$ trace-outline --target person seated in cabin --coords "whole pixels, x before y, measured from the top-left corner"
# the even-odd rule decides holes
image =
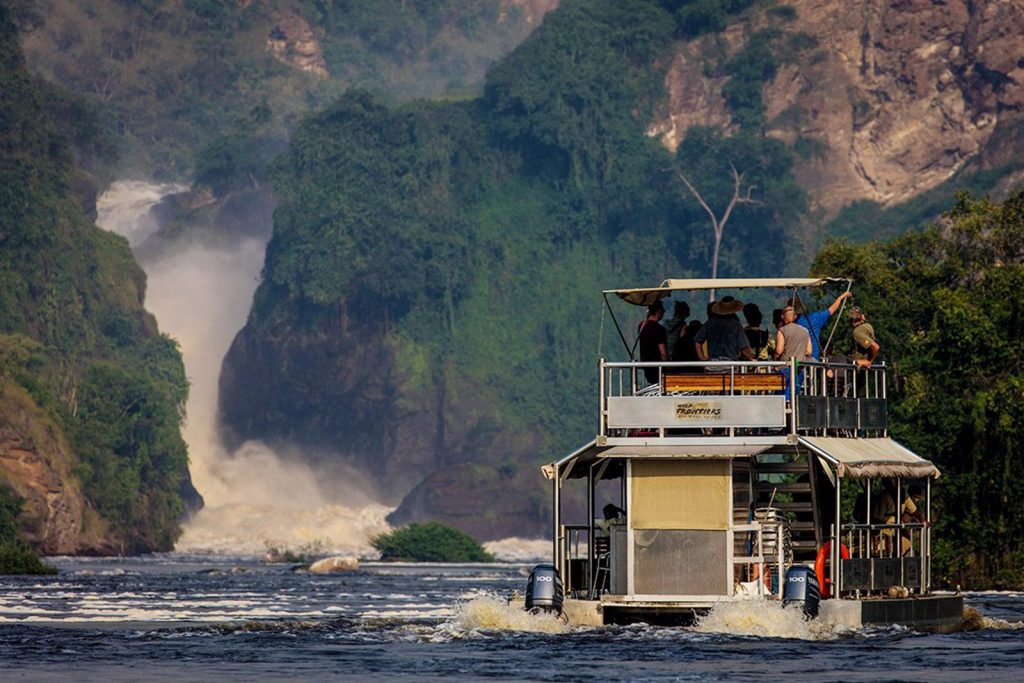
[[[797,363],[806,361],[812,350],[810,335],[806,328],[796,323],[796,312],[793,306],[786,306],[782,311],[782,325],[777,331],[774,351],[776,359],[787,363],[795,359]],[[790,367],[780,369],[786,380],[785,395],[789,395],[790,389]],[[797,381],[797,392],[802,382],[802,371],[798,371]]]
[[[859,307],[855,306],[850,309],[849,319],[853,328],[853,347],[852,360],[860,368],[870,368],[878,354],[880,350],[880,346],[876,339],[873,327],[866,319],[865,315]]]
[[[901,513],[901,521],[905,524],[920,524],[927,525],[928,521],[922,508],[924,493],[923,487],[918,484],[912,484],[907,487],[907,494],[904,500]],[[908,555],[912,547],[910,529],[903,529],[901,543],[901,555]]]
[[[648,313],[646,318],[638,324],[638,342],[641,362],[665,362],[669,361],[667,346],[667,332],[660,322],[664,314],[664,305],[658,300],[648,306]],[[644,368],[644,376],[651,385],[659,382],[659,369],[655,367]]]
[[[675,301],[673,309],[673,317],[665,321],[662,325],[666,328],[667,336],[667,346],[669,357],[672,358],[680,338],[685,332],[688,318],[690,314],[690,306],[684,301]]]
[[[795,296],[787,301],[787,306],[792,306],[796,312],[796,323],[806,328],[810,335],[812,344],[811,359],[816,361],[820,356],[820,342],[824,328],[831,316],[835,315],[843,301],[853,295],[851,291],[846,291],[839,295],[828,308],[813,312],[807,312],[799,296]]]
[[[873,499],[872,522],[876,524],[896,525],[896,488],[894,483],[887,479],[883,486],[883,490]],[[905,524],[910,523],[926,524],[927,520],[919,505],[923,496],[923,488],[919,485],[913,484],[905,489],[906,493],[900,509],[900,521]],[[894,547],[895,528],[886,528],[879,533],[881,549],[886,555],[892,555]],[[900,555],[907,555],[912,547],[909,530],[902,530],[900,541]]]
[[[744,330],[754,356],[757,360],[769,360],[768,348],[770,336],[768,331],[762,328],[763,315],[757,304],[748,303],[743,306],[743,312],[746,323]]]
[[[700,361],[735,361],[741,359],[754,360],[754,356],[737,314],[743,307],[743,302],[731,296],[727,296],[710,306],[710,317],[694,338],[695,351]],[[707,372],[727,372],[729,368],[708,368]],[[707,341],[707,351],[701,346]]]

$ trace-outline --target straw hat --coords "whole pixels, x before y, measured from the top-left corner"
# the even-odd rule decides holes
[[[743,302],[731,296],[726,296],[714,303],[711,310],[716,315],[727,315],[737,313],[743,309]]]

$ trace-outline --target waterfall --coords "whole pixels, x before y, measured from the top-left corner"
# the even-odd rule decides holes
[[[371,554],[368,538],[389,529],[384,519],[392,508],[377,504],[361,492],[371,489],[351,471],[318,472],[302,464],[302,457],[284,458],[260,442],[247,442],[234,452],[227,452],[219,440],[217,427],[218,379],[222,361],[235,334],[245,323],[262,267],[269,226],[233,241],[175,238],[158,249],[143,249],[144,244],[163,239],[151,210],[164,196],[185,191],[185,186],[120,179],[97,199],[98,226],[127,237],[147,275],[146,308],[157,317],[161,330],[179,342],[190,386],[183,436],[189,448],[191,479],[207,504],[186,524],[177,551],[255,554],[271,548],[301,552]]]

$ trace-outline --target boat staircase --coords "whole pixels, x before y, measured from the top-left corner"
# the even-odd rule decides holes
[[[790,536],[794,562],[800,563],[813,562],[821,544],[820,523],[816,516],[816,495],[812,460],[803,455],[795,456],[768,453],[758,456],[752,463],[751,476],[753,487],[753,509],[771,506],[783,514],[789,521]]]

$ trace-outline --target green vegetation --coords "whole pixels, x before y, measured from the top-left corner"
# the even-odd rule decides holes
[[[832,242],[821,251],[814,263],[813,273],[843,273],[854,278],[857,301],[874,323],[886,359],[893,367],[894,410],[891,415],[893,433],[917,451],[935,460],[944,474],[936,484],[938,525],[936,531],[934,576],[944,584],[971,587],[1021,587],[1024,583],[1024,482],[1019,474],[1024,451],[1024,314],[1020,292],[1024,289],[1024,263],[1020,254],[1024,238],[1024,195],[1021,191],[1001,205],[962,193],[938,226],[885,241],[857,245],[844,241]]]
[[[75,155],[104,144],[93,139],[88,125],[73,129],[74,147],[47,114],[45,96],[26,73],[14,27],[0,6],[0,129],[6,131],[0,142],[0,374],[24,387],[71,443],[79,459],[77,468],[87,497],[111,523],[126,550],[164,550],[172,547],[184,508],[182,495],[195,495],[188,478],[186,449],[179,432],[188,385],[175,342],[159,334],[155,322],[142,307],[146,279],[132,258],[125,240],[96,228],[71,196]]]
[[[723,30],[733,16],[758,3],[760,0],[666,0],[662,3],[668,7],[675,7],[673,14],[678,26],[678,34],[683,37],[692,38],[707,33],[717,32]]]
[[[493,562],[494,558],[472,537],[456,529],[437,522],[414,523],[391,532],[372,538],[371,543],[381,554],[381,559],[385,561],[440,562]]]
[[[188,175],[195,156],[238,141],[253,110],[264,108],[270,113],[263,136],[280,143],[304,113],[330,102],[350,87],[374,88],[380,95],[402,98],[474,93],[491,61],[521,41],[531,27],[512,6],[500,21],[502,0],[452,0],[414,3],[404,0],[275,0],[245,3],[202,0],[168,3],[154,1],[98,0],[86,4],[72,0],[26,0],[12,10],[17,23],[26,29],[24,41],[34,72],[84,98],[103,130],[117,133],[122,157],[117,166],[129,165],[133,171],[175,177]],[[318,39],[329,76],[319,76],[278,61],[267,47],[268,38],[289,40],[292,47],[305,28]],[[250,143],[232,151],[259,154]],[[113,158],[95,162],[108,169],[115,165]]]
[[[364,330],[396,359],[388,391],[400,395],[402,410],[422,410],[443,397],[451,429],[473,433],[456,456],[494,470],[521,448],[537,460],[574,448],[593,425],[594,353],[619,354],[620,350],[593,337],[600,325],[599,289],[626,283],[657,282],[670,275],[708,274],[712,240],[705,213],[670,170],[675,164],[720,208],[732,193],[731,161],[758,203],[737,207],[725,236],[719,274],[772,274],[787,266],[762,245],[783,242],[801,228],[807,200],[792,176],[793,159],[785,144],[750,130],[729,138],[721,130],[693,129],[674,157],[644,133],[661,87],[676,24],[656,0],[633,3],[567,0],[523,44],[490,71],[481,100],[410,103],[390,108],[368,93],[354,90],[303,122],[271,172],[278,204],[262,282],[246,332],[280,353],[274,367],[299,366],[312,354],[347,358],[346,350],[331,348],[338,322]],[[244,397],[231,395],[223,405],[228,421],[253,437],[293,436],[329,445],[337,433],[374,429],[365,416],[356,423],[350,377],[339,371],[339,381],[326,381],[322,373],[268,378],[275,388],[265,393],[256,428]],[[786,256],[799,264],[799,248]]]
[[[57,570],[43,562],[27,542],[19,536],[16,519],[21,507],[21,501],[0,481],[0,575],[21,574],[56,574]]]

